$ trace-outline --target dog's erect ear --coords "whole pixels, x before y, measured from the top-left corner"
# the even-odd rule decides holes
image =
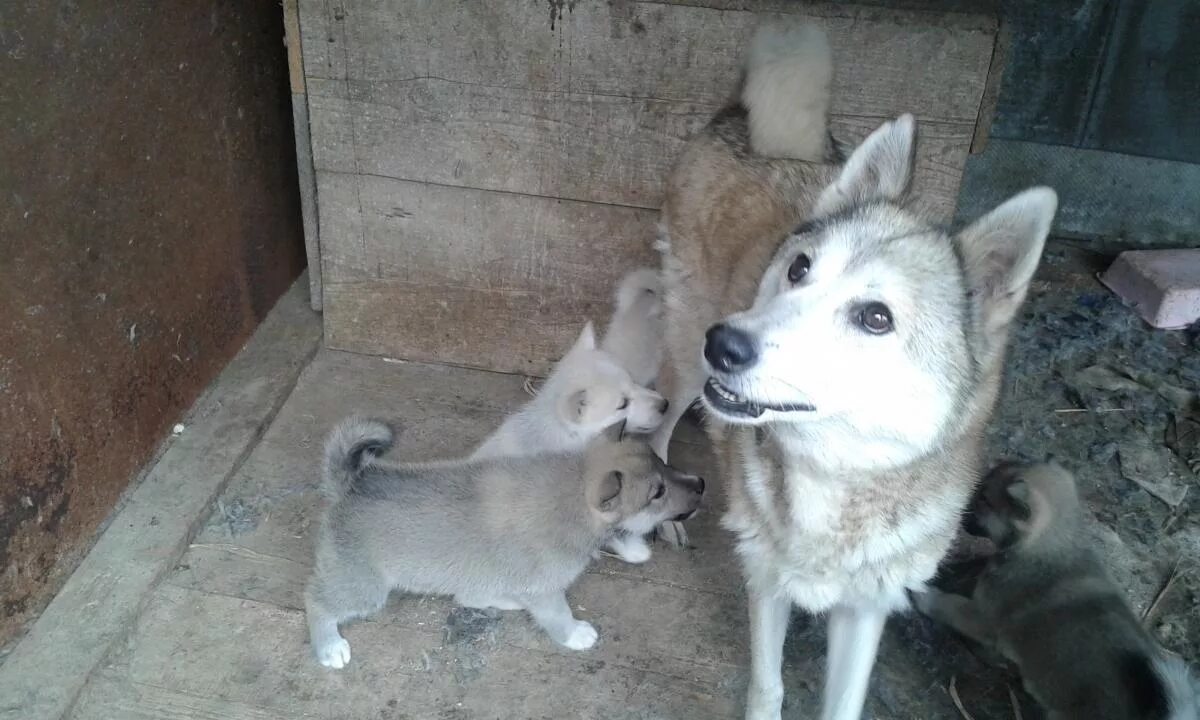
[[[588,350],[594,350],[596,346],[596,335],[593,322],[589,320],[585,325],[569,352],[583,351]]]
[[[1048,187],[1036,187],[1018,194],[960,232],[955,240],[962,256],[969,286],[982,322],[988,349],[994,348],[1023,301],[1039,260],[1057,208],[1057,195]]]
[[[1032,513],[1031,498],[1032,491],[1028,484],[1023,480],[1016,480],[1008,485],[1006,489],[1006,493],[1011,501],[1010,505],[1013,517],[1018,520],[1029,520]]]
[[[596,508],[603,513],[609,513],[617,509],[619,502],[619,497],[623,482],[623,474],[619,471],[614,470],[606,473],[600,481],[595,494]]]
[[[850,156],[837,179],[822,192],[812,213],[816,217],[826,216],[862,203],[880,200],[894,202],[901,199],[909,187],[913,172],[915,144],[915,121],[912,115],[906,114],[884,124],[867,137]]]

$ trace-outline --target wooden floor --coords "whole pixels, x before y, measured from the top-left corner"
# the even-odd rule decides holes
[[[317,467],[323,436],[332,423],[355,410],[393,419],[402,429],[395,456],[411,460],[462,455],[525,398],[521,377],[409,363],[322,350],[302,374],[296,388],[217,502],[215,510],[182,558],[149,595],[134,626],[90,678],[68,717],[77,719],[148,718],[733,718],[740,717],[747,669],[746,615],[737,566],[714,506],[689,524],[694,547],[680,552],[657,545],[651,562],[635,567],[610,558],[597,562],[568,594],[578,616],[597,625],[601,641],[591,651],[573,652],[552,644],[523,613],[461,610],[444,598],[397,596],[380,615],[345,630],[355,655],[346,671],[322,669],[311,656],[302,609],[302,590],[311,562],[311,543],[320,508]],[[931,630],[921,621],[900,620],[891,626],[870,701],[875,718],[930,718],[955,716],[943,683],[973,660],[952,642],[931,653]],[[789,641],[786,678],[790,717],[811,717],[821,682],[823,634],[820,624],[798,615]],[[711,476],[701,434],[687,426],[672,450],[677,463]]]

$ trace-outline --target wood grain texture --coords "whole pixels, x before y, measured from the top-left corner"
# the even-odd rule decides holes
[[[316,169],[379,176],[444,185],[657,209],[662,201],[662,183],[688,136],[704,126],[719,106],[597,96],[512,90],[421,79],[402,83],[392,91],[407,98],[395,105],[329,96],[310,96]],[[952,211],[962,168],[974,131],[974,124],[938,121],[919,114],[920,134],[916,187],[942,209]],[[832,128],[839,138],[855,144],[884,121],[878,117],[845,115],[832,118]]]
[[[527,398],[520,377],[321,350],[301,375],[293,392],[222,494],[208,523],[162,583],[148,593],[137,621],[88,681],[69,719],[288,720],[295,718],[453,718],[457,720],[508,718],[693,718],[700,720],[737,717],[743,705],[748,671],[747,620],[740,573],[728,533],[719,526],[723,494],[714,487],[704,512],[688,522],[694,547],[682,552],[659,547],[649,562],[634,567],[609,558],[598,559],[567,593],[577,616],[597,625],[601,641],[588,652],[573,652],[557,647],[521,612],[484,613],[456,608],[450,598],[395,593],[386,607],[368,619],[342,627],[354,650],[350,666],[337,673],[320,667],[311,655],[302,608],[302,590],[311,566],[315,521],[324,503],[316,486],[324,436],[336,421],[353,412],[389,418],[400,427],[392,457],[416,461],[461,454],[498,425],[504,416]],[[903,620],[896,620],[885,636],[868,716],[887,719],[952,716],[953,710],[946,693],[929,693],[930,680],[956,671],[989,677],[963,650],[913,641]],[[825,650],[822,623],[796,619],[789,640],[783,678],[793,708],[816,707]],[[672,461],[717,483],[707,448],[674,445]]]
[[[658,262],[650,249],[657,213],[647,209],[460,188],[367,175],[321,172],[317,179],[322,200],[321,227],[327,341],[330,347],[423,361],[439,361],[501,371],[544,374],[588,318],[603,324],[610,309],[611,289],[621,274],[632,268]],[[934,218],[947,219],[953,211],[960,176],[970,144],[969,126],[927,123],[922,126],[915,195]],[[487,174],[499,167],[512,167],[510,174],[494,176],[498,184],[520,185],[521,168],[540,173],[533,164],[482,163],[472,165]],[[840,121],[839,135],[857,140],[875,128],[867,118]],[[657,153],[662,169],[644,174],[645,184],[664,178],[669,162],[666,153]],[[446,146],[425,142],[407,147],[441,148]],[[571,164],[564,163],[562,175],[574,175]],[[632,163],[610,165],[615,169],[631,169]],[[578,183],[590,183],[594,177],[579,175]]]
[[[361,212],[330,212],[321,236],[327,239],[325,250],[326,339],[330,347],[423,361],[437,361],[510,372],[544,374],[590,318],[603,328],[610,310],[611,289],[626,270],[657,263],[651,250],[656,214],[647,210],[505,193],[452,188],[374,177],[324,173],[322,187],[361,206]]]
[[[528,0],[499,4],[459,4],[365,0],[340,10],[317,0],[303,1],[306,48],[318,42],[329,47],[305,60],[306,76],[373,83],[434,77],[461,84],[712,104],[724,104],[736,82],[745,48],[756,26],[772,16],[817,23],[827,28],[837,61],[835,114],[888,116],[918,109],[941,119],[974,122],[991,55],[996,23],[983,16],[966,16],[959,13],[887,11],[877,8],[799,3],[739,3],[731,9],[654,1],[613,3],[590,0],[574,3],[568,12],[547,12],[547,3]]]
[[[310,307],[319,312],[322,308],[322,280],[315,170],[312,162],[307,99],[305,95],[292,93],[291,97],[293,114],[293,128],[297,146],[296,157],[298,186],[300,197],[304,239],[308,270]]]
[[[783,15],[824,25],[836,55],[833,131],[846,142],[857,142],[890,116],[915,111],[921,124],[915,194],[933,218],[950,219],[993,61],[997,24],[988,13],[936,11],[923,1],[910,11],[834,3],[586,1],[560,6],[529,1],[467,5],[369,0],[351,5],[300,0],[313,155],[317,175],[327,340],[333,348],[541,375],[587,319],[607,311],[612,284],[623,271],[655,259],[647,252],[664,179],[688,136],[704,125],[735,88],[746,44],[758,23]]]

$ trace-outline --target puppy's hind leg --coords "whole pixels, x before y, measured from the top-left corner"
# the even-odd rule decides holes
[[[828,623],[827,667],[821,716],[822,720],[859,720],[865,703],[870,678],[887,615],[885,610],[870,607],[839,605],[830,612]]]
[[[776,594],[751,588],[748,593],[750,621],[751,674],[746,707],[745,720],[776,720],[780,718],[783,698],[782,671],[782,653],[791,613],[791,600]]]
[[[338,629],[339,623],[371,614],[383,606],[390,590],[381,579],[348,578],[343,574],[336,574],[332,577],[323,575],[319,571],[311,580],[305,594],[306,615],[313,652],[321,665],[334,669],[340,669],[346,666],[350,659],[350,646]]]
[[[571,649],[582,650],[592,647],[598,638],[598,633],[591,624],[574,618],[564,593],[559,592],[525,597],[522,602],[539,626],[543,628],[554,641]]]

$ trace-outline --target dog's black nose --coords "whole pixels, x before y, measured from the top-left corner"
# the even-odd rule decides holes
[[[665,398],[660,401],[659,407],[659,413],[666,413],[669,407],[669,400]]]
[[[753,339],[749,334],[726,324],[722,323],[712,326],[706,333],[704,355],[708,362],[716,369],[727,372],[738,371],[751,365],[757,360],[758,352]]]

